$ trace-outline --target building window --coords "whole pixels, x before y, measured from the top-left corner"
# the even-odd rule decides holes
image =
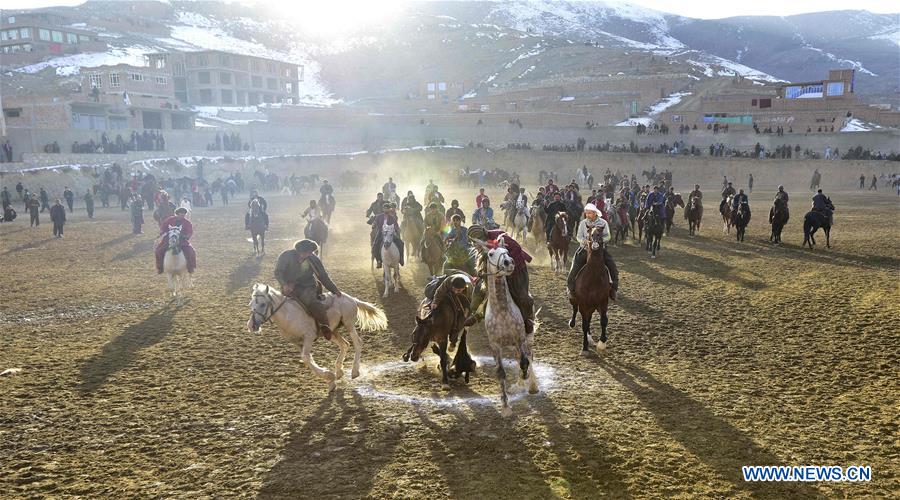
[[[447,88],[446,82],[439,82],[438,85],[438,90],[442,92],[444,92],[448,89]]]
[[[200,89],[199,92],[199,99],[201,104],[212,104],[212,94],[211,89]]]
[[[197,58],[197,66],[200,67],[207,67],[208,65],[208,57],[205,55],[198,55]]]
[[[63,33],[59,31],[52,31],[51,34],[52,41],[58,43],[62,43],[63,41]]]
[[[772,106],[772,99],[770,98],[764,98],[766,99],[761,98],[760,100],[759,98],[759,108],[762,109],[767,108],[771,108]]]
[[[45,29],[39,29],[39,39],[43,41],[50,41],[51,39],[51,35],[49,30]]]
[[[31,38],[31,28],[23,28],[20,30],[21,36],[24,39]]]
[[[8,37],[9,40],[17,40],[18,38],[18,30],[14,29],[12,30],[8,30],[6,33]]]
[[[222,89],[220,92],[221,100],[221,104],[233,104],[233,94],[232,90],[226,89]]]
[[[91,38],[85,35],[79,35],[78,37],[80,42],[89,42]]]
[[[90,77],[90,84],[91,88],[102,88],[102,75],[98,74],[91,74]]]
[[[129,73],[129,79],[133,81],[140,82],[144,81],[144,75],[139,73]]]
[[[287,67],[285,68],[284,69],[284,77],[286,78],[290,78],[292,77],[292,73],[291,68]]]
[[[267,88],[271,90],[277,90],[277,80],[274,78],[267,78]]]
[[[157,69],[164,69],[166,66],[166,60],[164,57],[160,57],[153,60],[153,67]]]
[[[108,75],[109,87],[112,88],[118,88],[120,87],[120,83],[119,74],[117,73],[109,73]]]
[[[219,72],[219,79],[221,84],[230,85],[231,85],[232,82],[231,73],[227,72]]]
[[[9,16],[11,17],[8,17],[8,24],[15,24],[16,20],[17,19],[13,16]]]
[[[757,99],[752,99],[751,102],[751,106],[756,108],[758,101]]]
[[[242,73],[239,73],[235,74],[235,85],[239,87],[245,88],[247,85],[247,75]]]
[[[254,105],[258,104],[259,102],[258,94],[256,93],[248,93],[248,100],[247,104],[251,106]]]
[[[262,78],[259,76],[252,76],[252,86],[255,88],[260,88],[263,86],[262,82]]]
[[[291,82],[286,82],[285,85],[285,92],[289,94],[292,94],[293,92],[293,83]]]
[[[221,66],[226,67],[230,67],[231,63],[231,59],[229,55],[224,54],[220,54],[219,58],[220,64]]]
[[[275,63],[271,62],[267,62],[267,72],[272,74],[276,73],[276,67]]]
[[[177,63],[173,64],[173,76],[178,77],[183,77],[185,74],[185,68],[184,64],[179,62],[180,63]]]
[[[258,60],[254,59],[252,60],[251,61],[251,71],[258,72],[260,69],[260,65]]]
[[[435,83],[430,82],[428,83],[427,84],[427,90],[429,93],[433,93],[435,90]]]
[[[20,117],[22,112],[22,108],[7,108],[3,110],[4,116],[7,118],[15,118]]]
[[[156,76],[156,83],[159,85],[166,85],[168,84],[168,80],[166,76]]]
[[[838,96],[844,94],[844,82],[829,82],[827,85],[827,91],[829,96]]]
[[[66,33],[66,43],[71,44],[77,44],[78,42],[78,38],[76,34],[70,33]]]
[[[207,70],[202,72],[197,72],[198,83],[201,84],[209,84],[210,82],[210,74]]]

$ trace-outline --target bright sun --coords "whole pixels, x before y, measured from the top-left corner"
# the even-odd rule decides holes
[[[265,0],[270,7],[283,10],[288,9],[285,13],[305,34],[321,37],[328,37],[350,33],[368,25],[379,25],[390,23],[393,17],[400,13],[406,0],[321,0],[303,1],[292,3],[281,0]]]

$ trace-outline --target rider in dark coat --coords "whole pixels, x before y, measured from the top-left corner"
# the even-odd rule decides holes
[[[812,210],[825,214],[828,217],[829,225],[833,225],[833,216],[834,206],[829,198],[823,194],[822,190],[818,188],[817,194],[812,199]]]
[[[312,240],[304,239],[296,243],[293,249],[286,250],[278,257],[274,273],[276,278],[282,287],[282,292],[300,302],[317,323],[319,327],[319,332],[327,339],[331,338],[332,332],[328,324],[327,308],[319,295],[319,284],[340,298],[342,294],[330,278],[322,262],[315,253],[318,249],[318,245]]]
[[[249,210],[251,204],[254,199],[258,200],[260,205],[260,209],[264,212],[268,211],[267,210],[267,201],[261,196],[260,196],[256,190],[252,190],[250,199],[247,205]]]
[[[404,265],[404,244],[400,237],[401,235],[398,219],[396,213],[396,204],[388,202],[384,204],[384,212],[376,217],[372,227],[375,233],[371,250],[372,256],[377,261],[377,268],[382,268],[381,253],[381,248],[383,241],[383,234],[382,229],[384,225],[394,225],[394,232],[395,244],[397,245],[400,255],[400,266]]]
[[[545,227],[547,244],[550,242],[550,236],[554,227],[557,213],[567,213],[567,206],[561,199],[561,195],[559,191],[555,191],[552,196],[554,201],[549,204],[546,209],[546,216]]]

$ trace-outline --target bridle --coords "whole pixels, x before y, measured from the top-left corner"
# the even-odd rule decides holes
[[[254,326],[260,327],[264,324],[272,320],[272,318],[287,301],[286,297],[279,306],[276,306],[272,297],[269,292],[269,288],[267,285],[264,294],[254,293],[253,298],[263,296],[267,298],[266,307],[263,313],[259,313],[255,308],[251,309],[253,318],[255,323],[257,315],[263,319]]]

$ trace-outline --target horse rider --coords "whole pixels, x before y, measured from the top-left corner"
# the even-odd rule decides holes
[[[250,231],[251,227],[251,220],[254,203],[252,199],[251,201],[250,208],[245,215],[245,229]],[[259,216],[264,220],[266,230],[268,230],[269,224],[269,219],[267,213],[262,210],[258,201],[255,204],[255,206],[259,207]]]
[[[307,218],[307,224],[304,230],[304,235],[309,235],[313,222],[317,220],[322,220],[324,216],[321,206],[314,200],[310,200],[309,205],[301,214],[301,217]]]
[[[550,238],[553,228],[555,225],[556,215],[559,213],[566,213],[567,209],[566,204],[562,201],[560,191],[553,192],[553,201],[547,206],[546,210],[545,231],[547,244],[550,244]]]
[[[520,209],[525,211],[526,221],[530,215],[528,212],[528,198],[525,192],[525,188],[521,187],[518,191],[518,194],[515,201],[515,205],[518,211]]]
[[[779,185],[778,190],[775,195],[774,200],[775,203],[781,202],[785,209],[786,213],[789,217],[789,208],[788,204],[789,200],[789,195],[784,189],[784,185]]]
[[[823,194],[822,189],[818,189],[817,194],[812,197],[812,210],[824,214],[827,218],[829,222],[829,225],[833,225],[833,216],[834,206],[829,198]]]
[[[697,201],[702,201],[702,193],[700,189],[700,185],[699,184],[695,184],[694,190],[688,195],[688,201],[689,205],[692,199],[696,198],[699,200]]]
[[[732,223],[735,219],[737,214],[738,207],[743,203],[747,203],[749,211],[749,197],[745,194],[743,189],[740,189],[738,193],[733,197],[732,202]]]
[[[284,295],[292,298],[301,304],[317,323],[321,335],[330,340],[332,332],[328,325],[327,308],[324,302],[320,298],[320,285],[340,298],[342,294],[330,278],[321,260],[316,254],[318,247],[317,243],[308,239],[303,239],[295,243],[294,248],[282,252],[278,257],[274,272],[275,277],[280,284]]]
[[[545,187],[547,193],[552,195],[552,193],[559,192],[559,186],[555,184],[552,178],[548,178],[547,183]]]
[[[584,217],[579,223],[575,238],[579,245],[573,257],[573,263],[567,278],[567,287],[570,297],[573,295],[577,275],[587,262],[587,248],[592,242],[589,236],[589,229],[599,228],[602,232],[602,240],[605,244],[610,241],[611,237],[608,223],[602,218],[600,210],[594,204],[587,204],[584,209]],[[612,288],[609,295],[612,300],[616,300],[616,293],[618,289],[619,277],[616,265],[608,249],[604,253],[604,261],[610,275]]]
[[[481,208],[483,200],[488,198],[489,197],[485,194],[485,190],[482,186],[482,188],[479,188],[479,194],[477,195],[475,200],[476,208],[477,209]]]
[[[733,196],[737,193],[731,182],[727,182],[726,186],[722,192],[722,200],[720,203],[720,213],[726,205],[728,196]]]
[[[426,228],[431,227],[435,229],[439,233],[441,232],[445,224],[444,214],[437,202],[433,201],[426,207],[424,218],[424,224]]]
[[[391,202],[384,203],[384,212],[376,217],[372,227],[375,233],[372,246],[372,255],[377,263],[377,268],[382,268],[381,253],[381,247],[383,243],[383,234],[382,229],[384,225],[393,225],[394,229],[394,241],[398,248],[400,255],[400,266],[404,265],[404,244],[401,238],[399,223],[396,212],[396,205]]]
[[[645,201],[645,208],[648,209],[646,213],[655,213],[656,217],[662,219],[664,218],[664,214],[663,210],[665,205],[665,197],[660,191],[660,187],[657,185],[653,187],[653,191],[648,195]]]
[[[486,225],[490,223],[494,223],[494,212],[490,205],[490,199],[486,197],[482,199],[481,206],[472,215],[472,223],[477,224]]]
[[[248,209],[250,206],[250,204],[254,199],[259,201],[260,208],[263,212],[267,212],[267,201],[263,197],[259,195],[257,190],[252,190],[250,195],[250,199],[248,202]]]
[[[175,210],[174,215],[168,217],[160,223],[160,235],[161,239],[155,248],[156,264],[158,274],[163,273],[163,265],[165,253],[168,248],[168,239],[167,237],[170,226],[180,226],[181,230],[180,237],[180,247],[187,261],[187,269],[189,273],[193,273],[196,267],[196,253],[189,241],[193,234],[192,223],[185,217],[188,211],[185,207],[179,207]]]
[[[458,215],[454,215],[451,219],[451,221],[446,240],[446,245],[444,266],[445,270],[449,268],[463,270],[470,273],[474,273],[470,253],[470,249],[471,245],[468,236],[468,230],[463,224],[462,218]]]
[[[513,301],[520,310],[525,321],[525,330],[528,335],[534,333],[535,318],[534,301],[529,291],[529,278],[527,263],[531,262],[532,258],[515,239],[500,229],[494,230],[487,230],[483,225],[472,225],[468,230],[469,239],[476,239],[486,242],[492,240],[497,240],[502,237],[505,247],[515,264],[513,273],[506,277],[509,291]],[[466,327],[484,319],[484,306],[486,306],[486,285],[481,279],[472,306],[473,315],[466,319]],[[487,254],[480,245],[476,245],[477,263],[475,267],[479,274],[486,274],[486,269]]]
[[[463,317],[469,318],[471,314],[471,305],[474,288],[473,278],[465,272],[454,272],[435,277],[426,285],[424,290],[425,298],[422,303],[421,309],[425,320],[445,301],[450,299],[453,308],[461,313]],[[455,344],[458,340],[457,335],[464,325],[454,325],[450,333],[450,343]]]
[[[429,201],[429,205],[431,202],[436,202],[439,206],[443,206],[445,202],[445,198],[443,194],[441,194],[437,185],[432,185],[431,193],[431,197]]]
[[[319,190],[320,192],[320,199],[319,204],[323,206],[328,203],[329,198],[333,200],[334,189],[327,179],[323,179],[322,184]]]
[[[451,201],[451,207],[446,210],[445,217],[445,221],[448,223],[452,222],[453,215],[458,215],[461,219],[462,223],[465,223],[466,218],[464,212],[459,207],[459,201],[455,199]]]
[[[397,185],[394,182],[392,177],[389,177],[388,181],[382,186],[382,191],[385,195],[389,195],[396,192]]]
[[[372,202],[367,210],[365,215],[369,224],[373,223],[375,217],[382,214],[384,210],[385,201],[384,200],[384,194],[380,192],[376,194],[376,200]]]

